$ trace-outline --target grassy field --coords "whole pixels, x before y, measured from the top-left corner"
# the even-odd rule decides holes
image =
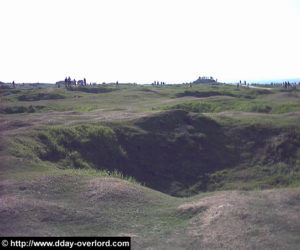
[[[149,86],[129,85],[107,85],[66,89],[48,85],[34,86],[18,86],[14,89],[2,87],[0,91],[0,236],[131,236],[134,249],[300,249],[300,91],[296,89],[266,88],[248,88],[219,84],[202,84],[193,86],[183,85]]]

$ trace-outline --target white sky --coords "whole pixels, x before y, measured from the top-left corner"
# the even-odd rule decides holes
[[[151,83],[156,80],[171,83],[191,82],[201,76],[213,76],[221,81],[285,78],[300,77],[300,0],[25,0],[0,0],[0,81],[11,82],[55,82],[69,76],[78,80],[86,77],[87,81],[106,82],[116,81],[123,82]]]

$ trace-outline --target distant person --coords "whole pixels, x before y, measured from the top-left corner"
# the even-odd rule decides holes
[[[86,86],[87,85],[86,78],[84,78],[84,85]]]
[[[13,81],[12,84],[13,88],[15,88],[15,81]]]

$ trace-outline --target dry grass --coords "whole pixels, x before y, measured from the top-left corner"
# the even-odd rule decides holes
[[[95,179],[88,180],[85,185],[86,185],[87,189],[83,196],[87,197],[89,202],[94,203],[109,201],[116,201],[137,202],[143,199],[144,193],[141,187],[135,185],[129,182],[114,178],[93,178]]]
[[[16,181],[12,180],[1,181],[0,212],[1,221],[0,235],[21,236],[69,236],[106,235],[111,231],[115,235],[132,237],[134,245],[133,249],[260,249],[295,249],[299,248],[300,216],[300,189],[272,190],[253,192],[220,192],[189,198],[189,203],[185,199],[171,198],[145,188],[120,179],[110,178],[84,178],[65,174],[57,176],[49,176],[33,180]],[[173,228],[173,221],[183,221]],[[160,235],[167,237],[163,241]]]
[[[103,122],[101,121],[110,122],[115,121],[130,120],[135,119],[146,116],[153,113],[157,113],[159,111],[153,111],[136,113],[132,112],[120,111],[109,111],[101,109],[97,109],[99,110],[94,110],[88,113],[68,111],[60,112],[53,112],[37,114],[25,114],[21,116],[23,117],[13,115],[8,118],[0,115],[0,135],[17,135],[23,134],[36,128],[40,128],[42,126],[51,126],[62,125],[69,126],[89,122]]]
[[[186,230],[186,235],[191,241],[193,246],[198,246],[202,249],[293,249],[294,244],[299,244],[299,238],[290,243],[285,237],[280,237],[280,234],[284,234],[292,231],[299,232],[300,219],[300,204],[299,200],[300,192],[299,188],[294,190],[275,190],[256,193],[220,192],[212,196],[188,203],[183,204],[178,207],[178,211],[182,213],[191,213],[193,216]],[[285,225],[276,220],[276,216],[282,219],[279,221],[286,221]],[[278,223],[281,223],[279,228]]]

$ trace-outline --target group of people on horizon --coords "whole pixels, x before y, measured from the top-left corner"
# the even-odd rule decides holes
[[[154,81],[151,85],[155,86],[156,85],[165,85],[165,82]]]
[[[68,77],[66,77],[64,83],[65,81],[65,87],[68,88],[73,86],[76,87],[77,85],[86,86],[87,86],[87,82],[85,77],[83,80],[79,80],[77,83],[76,79],[74,79],[72,80],[70,76]]]
[[[286,81],[282,83],[283,88],[287,89],[290,88],[296,88],[297,83],[296,82],[292,83],[291,84],[288,80],[286,83]],[[300,85],[300,81],[298,84]]]
[[[76,79],[74,79],[72,80],[70,76],[69,77],[65,77],[65,80],[56,83],[57,87],[60,88],[60,85],[64,83],[66,88],[69,88],[78,86],[97,85],[97,83],[93,83],[88,84],[86,78],[85,79],[76,81]],[[293,82],[285,81],[281,83],[275,83],[271,82],[270,85],[275,87],[276,86],[281,86],[286,89],[292,88],[290,89],[296,89],[297,85],[299,85],[300,87],[300,82]],[[241,79],[236,85],[237,88],[241,87],[239,86],[244,86],[248,88],[249,88],[249,83],[247,83],[247,81],[242,82]],[[155,81],[150,84],[153,86],[164,85],[167,83],[163,82]],[[14,88],[16,88],[16,84],[14,80],[13,82],[12,80],[11,85]],[[119,84],[119,82],[117,80],[114,84],[118,86]],[[189,83],[190,87],[192,87],[192,83]],[[252,85],[256,85],[258,84],[252,83],[250,84]],[[104,81],[102,84],[106,84]],[[136,85],[136,83],[133,84]],[[24,87],[24,82],[23,85]]]
[[[247,86],[248,89],[249,87],[249,82],[248,84],[245,80],[243,84],[241,80],[240,80],[238,84],[237,82],[237,87],[238,89],[240,85],[243,86],[241,85]]]

